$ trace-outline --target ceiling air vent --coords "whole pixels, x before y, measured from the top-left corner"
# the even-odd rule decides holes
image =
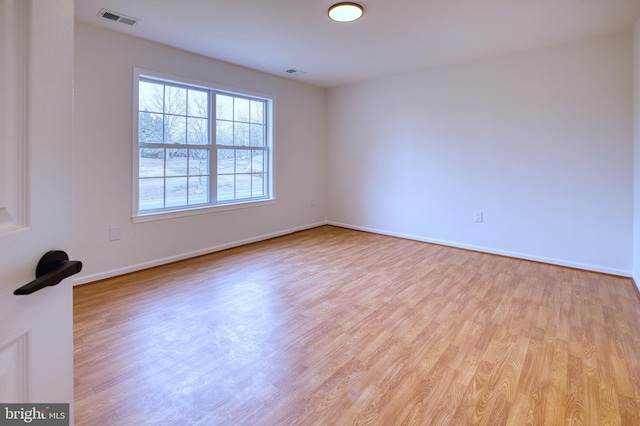
[[[98,16],[114,21],[118,22],[132,26],[136,25],[140,20],[135,18],[104,9],[102,9],[98,14]]]

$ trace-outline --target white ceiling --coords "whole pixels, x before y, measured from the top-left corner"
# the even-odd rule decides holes
[[[75,13],[78,20],[240,65],[324,87],[331,87],[374,78],[514,51],[551,45],[593,36],[631,30],[640,13],[640,0],[360,0],[366,12],[360,20],[349,24],[339,24],[327,19],[327,8],[337,0],[75,0]],[[133,27],[96,16],[102,8],[140,19],[140,23]],[[293,76],[284,72],[292,67],[308,74]]]

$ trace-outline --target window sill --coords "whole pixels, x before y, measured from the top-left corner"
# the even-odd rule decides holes
[[[258,207],[275,204],[275,199],[266,199],[268,200],[239,202],[238,203],[207,206],[202,206],[172,211],[158,212],[135,215],[131,218],[133,223],[140,223],[170,219],[218,212],[238,209]]]

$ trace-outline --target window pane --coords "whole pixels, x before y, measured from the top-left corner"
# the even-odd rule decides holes
[[[189,152],[190,157],[189,160],[189,176],[204,175],[209,175],[209,150],[201,149],[191,149]]]
[[[173,207],[178,206],[187,205],[187,177],[181,177],[179,178],[166,178],[166,207]]]
[[[235,188],[234,181],[234,175],[219,175],[217,179],[217,195],[218,201],[228,201],[234,199]]]
[[[139,210],[147,210],[164,208],[164,178],[156,178],[152,179],[139,179]]]
[[[269,129],[267,125],[269,101],[242,95],[235,95],[174,82],[141,77],[138,93],[138,138],[139,148],[138,171],[139,211],[148,211],[179,208],[221,202],[264,198],[269,195],[271,177],[268,168],[271,160]],[[158,148],[154,144],[165,144],[163,148]],[[215,135],[212,126],[215,121]],[[217,146],[211,146],[214,139]]]
[[[216,118],[219,119],[233,121],[233,97],[219,94],[216,94]]]
[[[218,155],[217,170],[218,174],[233,174],[235,169],[234,164],[234,150],[228,149],[222,149],[218,151]]]
[[[161,113],[163,112],[164,85],[162,84],[141,81],[139,84],[139,111],[145,111]]]
[[[163,118],[162,114],[139,112],[139,125],[138,136],[139,142],[158,143],[163,143]]]
[[[186,117],[180,116],[165,115],[165,142],[170,143],[178,143],[182,144],[186,143]]]
[[[189,117],[187,120],[187,143],[192,144],[208,144],[208,121],[205,119],[197,118],[193,118]]]
[[[236,175],[236,199],[250,198],[251,194],[251,175],[245,174],[240,175]]]
[[[233,123],[228,121],[216,121],[216,144],[221,145],[229,145],[229,146],[233,145]]]
[[[236,161],[235,168],[236,166],[235,173],[249,173],[251,170],[251,161],[250,150],[242,150],[238,149],[240,150],[236,150]]]
[[[239,146],[249,146],[249,124],[239,123],[235,122],[234,125],[234,145]]]
[[[234,98],[234,121],[249,122],[250,111],[249,107],[249,103],[250,103],[248,99],[238,98]]]
[[[164,112],[168,114],[186,115],[186,97],[187,89],[183,88],[176,87],[170,86],[165,86],[165,97]]]
[[[258,197],[265,196],[264,185],[264,175],[262,174],[253,174],[251,175],[252,183],[252,192],[251,196],[254,197]]]
[[[250,122],[253,123],[264,124],[264,101],[250,101]]]
[[[139,177],[164,177],[164,149],[139,148]]]
[[[209,176],[200,176],[198,177],[189,177],[189,189],[188,191],[189,195],[189,205],[208,203],[209,201]]]
[[[195,117],[208,118],[208,111],[209,107],[208,102],[208,93],[204,91],[189,89],[188,92],[188,115]]]
[[[251,134],[251,146],[263,146],[265,145],[264,136],[264,127],[263,125],[251,124],[250,130]]]
[[[167,149],[166,172],[166,176],[187,176],[188,161],[187,160],[187,149]]]
[[[252,152],[251,171],[253,173],[259,172],[263,172],[265,170],[264,163],[264,151],[258,150],[253,150]]]

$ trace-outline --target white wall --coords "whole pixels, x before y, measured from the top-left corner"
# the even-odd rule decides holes
[[[328,166],[329,222],[357,228],[624,275],[632,274],[633,198],[632,39],[627,33],[391,77],[329,90],[327,98],[328,118]],[[484,211],[484,224],[474,223],[474,211]]]
[[[73,178],[73,199],[74,251],[84,263],[83,274],[74,282],[81,283],[269,236],[307,227],[324,222],[326,214],[326,199],[325,90],[192,54],[165,46],[76,22],[75,31],[75,136]],[[276,204],[145,223],[131,224],[132,157],[132,95],[134,66],[189,78],[276,96]],[[112,226],[120,226],[121,240],[110,243],[108,229]]]
[[[633,33],[633,62],[634,88],[633,92],[634,102],[634,205],[634,236],[633,275],[636,285],[640,290],[640,18],[636,24]]]
[[[634,217],[633,124],[632,105],[640,99],[638,84],[634,95],[632,57],[639,49],[637,28],[633,48],[630,34],[612,35],[569,44],[401,75],[328,90],[326,102],[324,90],[76,22],[75,35],[74,249],[86,266],[76,284],[321,223],[327,218],[335,224],[629,276],[640,264],[640,208]],[[131,223],[132,70],[135,66],[277,96],[277,204],[140,224]],[[109,242],[108,227],[121,226],[121,241]],[[483,224],[473,223],[473,211],[484,211]],[[640,203],[640,184],[636,184],[635,200]]]

